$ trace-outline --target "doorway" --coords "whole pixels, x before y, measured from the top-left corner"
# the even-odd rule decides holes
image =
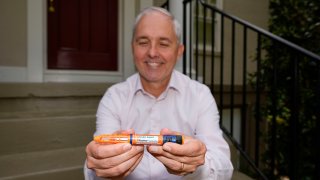
[[[48,0],[47,4],[48,12],[47,16],[48,38],[48,69],[83,70],[118,71],[118,59],[117,55],[118,47],[118,0]]]

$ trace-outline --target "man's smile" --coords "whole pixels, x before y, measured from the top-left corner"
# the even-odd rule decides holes
[[[162,65],[163,64],[165,63],[158,61],[159,62],[151,61],[146,61],[145,63],[149,66],[153,68],[156,68]]]

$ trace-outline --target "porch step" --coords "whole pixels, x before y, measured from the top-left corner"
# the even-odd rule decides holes
[[[49,112],[47,113],[43,112],[39,113],[35,112],[20,112],[9,114],[11,113],[0,113],[0,140],[1,146],[0,151],[0,155],[5,155],[38,151],[45,151],[57,149],[84,146],[90,141],[94,132],[95,118],[95,110],[87,110],[86,112],[82,111],[54,112]]]
[[[254,179],[250,177],[244,173],[243,174],[240,170],[239,172],[240,156],[240,155],[238,151],[231,141],[226,137],[228,136],[224,136],[225,139],[229,145],[230,149],[231,157],[231,161],[233,165],[234,169],[233,176],[232,175],[232,180],[252,180]]]
[[[95,127],[95,115],[98,104],[104,92],[107,88],[104,84],[52,84],[0,84],[0,176],[0,180],[64,180],[83,179],[83,168],[85,157],[85,146],[91,140]],[[251,179],[240,172],[236,171],[233,176],[233,180],[247,180]],[[234,163],[237,164],[238,158],[235,152],[233,156]]]
[[[100,100],[108,85],[106,84],[82,83],[0,83],[0,180],[79,180],[83,179],[83,167],[85,159],[85,146],[91,141],[95,128],[95,116],[97,107]]]
[[[61,111],[63,110],[37,111],[0,112],[0,142],[1,146],[0,151],[0,180],[36,180],[41,179],[52,180],[57,179],[61,180],[68,179],[83,179],[83,168],[85,157],[85,147],[91,140],[94,132],[95,120],[95,115],[96,109],[81,109],[83,110]]]
[[[85,158],[85,147],[75,147],[71,148],[58,149],[45,151],[38,151],[26,153],[22,153],[0,156],[0,180],[36,180],[40,179],[53,180],[59,179],[60,180],[79,179],[79,180],[83,179],[83,166]]]
[[[234,171],[233,175],[231,180],[254,180],[254,179],[239,171]]]

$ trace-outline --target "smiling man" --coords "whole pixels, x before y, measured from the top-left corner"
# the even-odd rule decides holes
[[[161,13],[153,13],[149,12],[148,15],[141,16],[138,24],[137,24],[133,35],[132,46],[135,63],[140,75],[143,88],[148,92],[157,97],[163,92],[168,85],[173,70],[177,61],[183,53],[184,47],[183,45],[179,43],[179,40],[175,32],[174,25],[172,22],[171,17],[165,16]]]
[[[109,88],[101,100],[97,112],[97,123],[95,135],[116,133],[130,134],[134,133],[141,134],[182,134],[186,138],[183,145],[167,142],[162,146],[142,146],[125,143],[121,144],[99,144],[93,141],[88,144],[86,149],[87,157],[85,172],[86,179],[98,179],[102,178],[119,179],[213,179],[221,180],[230,179],[233,169],[230,160],[229,148],[222,136],[222,132],[219,126],[219,115],[215,101],[208,87],[187,77],[174,69],[176,63],[183,53],[184,47],[180,42],[181,30],[180,25],[169,12],[161,8],[151,7],[141,12],[137,17],[133,32],[132,49],[134,60],[138,72],[130,77],[124,82],[116,84]]]

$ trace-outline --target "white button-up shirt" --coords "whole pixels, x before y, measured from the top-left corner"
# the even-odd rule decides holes
[[[118,130],[126,130],[130,128],[134,129],[136,134],[159,134],[162,128],[167,128],[198,139],[206,144],[207,150],[205,164],[201,166],[193,173],[183,177],[175,175],[169,174],[164,165],[145,150],[144,155],[140,163],[136,168],[126,179],[188,179],[211,179],[218,180],[231,179],[233,168],[230,159],[230,153],[228,145],[222,136],[222,132],[219,126],[219,114],[216,103],[208,87],[192,79],[175,70],[172,75],[167,89],[157,98],[144,91],[141,83],[139,74],[135,74],[130,77],[124,82],[116,84],[109,88],[100,102],[97,113],[96,130],[95,135],[112,133]],[[96,179],[94,172],[85,167],[85,177],[88,179]]]

